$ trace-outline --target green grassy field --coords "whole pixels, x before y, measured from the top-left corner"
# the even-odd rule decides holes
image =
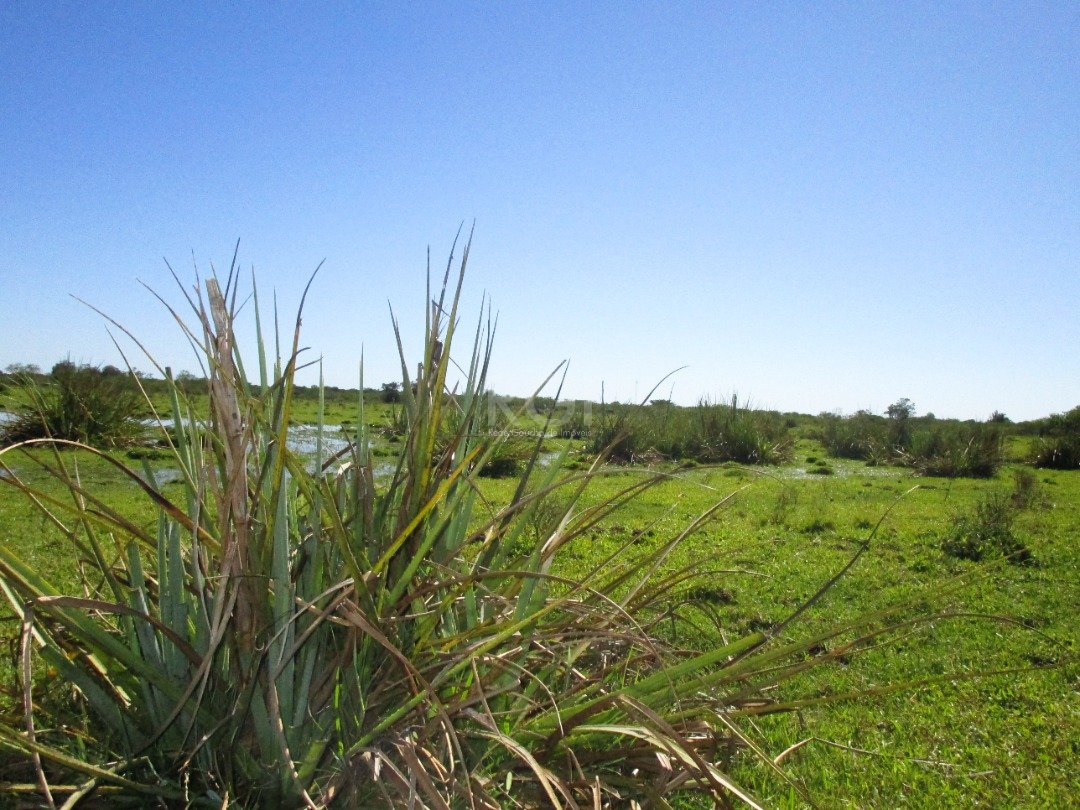
[[[899,641],[849,657],[784,690],[792,697],[824,696],[955,673],[960,676],[1001,669],[1059,666],[1041,671],[938,683],[871,700],[825,704],[793,717],[758,720],[776,754],[805,739],[817,738],[786,758],[785,764],[825,806],[1067,806],[1080,789],[1080,697],[1075,660],[1080,569],[1075,553],[1080,532],[1080,476],[1067,472],[1040,472],[1034,502],[1018,514],[1013,532],[1032,550],[1033,564],[1022,566],[1000,561],[964,562],[942,553],[942,542],[960,515],[967,514],[989,490],[1012,492],[1013,467],[989,481],[918,479],[901,470],[835,462],[834,476],[806,476],[799,467],[702,469],[682,474],[648,494],[577,552],[582,569],[629,537],[642,544],[661,542],[720,496],[739,491],[729,507],[684,550],[705,570],[731,571],[708,575],[683,595],[679,608],[695,629],[682,628],[686,645],[704,646],[781,619],[839,569],[883,516],[866,555],[803,621],[803,630],[813,628],[818,614],[832,623],[874,609],[903,605],[897,619],[932,610],[959,615],[911,628]],[[741,775],[772,805],[784,805],[788,799],[754,767]],[[618,472],[611,485],[638,472]],[[985,618],[992,614],[1013,619],[1016,624]]]
[[[823,702],[794,714],[753,718],[774,756],[803,741],[780,765],[804,785],[819,807],[1066,807],[1080,794],[1080,672],[1077,662],[1076,625],[1080,595],[1080,473],[1040,470],[1017,486],[1015,476],[1030,468],[1011,463],[990,480],[918,478],[906,469],[827,459],[832,475],[810,474],[825,452],[806,438],[795,445],[792,463],[779,467],[723,466],[669,469],[670,477],[579,539],[557,563],[565,573],[582,576],[599,560],[626,547],[640,550],[665,542],[722,497],[732,496],[730,503],[665,565],[672,570],[691,562],[701,574],[672,591],[671,614],[656,626],[687,648],[706,649],[782,619],[836,573],[868,537],[870,547],[846,577],[784,633],[804,638],[826,619],[831,624],[874,610],[896,608],[882,625],[933,612],[944,616],[932,622],[915,623],[879,646],[846,651],[839,640],[819,646],[812,654],[837,658],[835,664],[784,685],[771,697],[787,700],[821,696]],[[19,550],[43,577],[76,590],[78,562],[61,532],[43,521],[13,486],[0,486],[0,541]],[[944,553],[943,542],[961,519],[992,491],[1017,500],[1012,535],[1031,552],[1024,566],[993,557],[973,563]],[[87,457],[77,463],[81,479],[132,520],[151,525],[155,519],[133,484],[101,461]],[[740,757],[734,774],[770,807],[804,804],[752,756]],[[640,467],[613,467],[593,484],[585,504],[599,501],[647,472]],[[925,680],[931,683],[856,701],[829,700],[848,692]],[[27,458],[4,458],[25,481],[49,489],[48,476]],[[494,505],[508,500],[515,480],[482,479],[482,494]],[[13,649],[19,627],[5,617],[2,634],[5,649]],[[383,407],[369,414],[372,423],[388,422],[391,411]],[[546,532],[542,509],[534,525],[537,540]],[[340,413],[328,412],[326,422],[342,422],[350,412]],[[10,691],[3,713],[18,713]],[[13,671],[6,661],[3,680],[11,684]],[[991,670],[1024,670],[986,677]],[[574,455],[584,443],[568,443]],[[550,451],[565,443],[550,439]]]

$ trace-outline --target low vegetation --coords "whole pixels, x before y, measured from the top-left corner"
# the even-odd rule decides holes
[[[1004,461],[1004,433],[999,422],[992,420],[985,423],[949,421],[914,417],[904,399],[890,407],[890,415],[885,417],[862,411],[847,417],[830,414],[823,414],[819,437],[832,457],[912,467],[925,476],[988,478],[995,476]]]
[[[599,408],[587,430],[588,446],[592,453],[608,453],[613,461],[624,463],[647,460],[689,460],[701,463],[738,462],[750,464],[778,464],[790,457],[791,441],[787,428],[778,414],[751,410],[733,397],[730,403],[701,402],[694,408],[679,408],[666,401],[641,406],[617,405]],[[568,437],[579,434],[583,429],[575,424],[563,429]]]
[[[1034,466],[1051,469],[1074,470],[1080,469],[1080,405],[1065,414],[1055,415],[1028,427],[1029,432],[1033,432],[1038,436],[1033,462]]]
[[[825,414],[821,416],[822,426],[818,434],[828,453],[833,457],[881,463],[890,458],[885,419],[867,411],[859,411],[851,416],[843,417],[837,414]]]
[[[127,375],[114,368],[103,369],[87,366],[79,367],[67,360],[54,365],[46,383],[39,383],[29,376],[21,377],[24,401],[13,420],[0,426],[0,447],[35,438],[61,439],[111,449],[134,445],[145,438],[145,430],[139,419],[145,410],[144,400]]]
[[[1006,493],[994,490],[988,493],[979,500],[970,512],[959,514],[955,519],[950,532],[943,541],[943,548],[946,553],[961,559],[976,561],[997,557],[1019,564],[1032,563],[1031,553],[1027,546],[1016,537],[1013,527],[1017,508]]]
[[[921,474],[934,477],[956,477],[991,478],[998,472],[1004,460],[1004,443],[1002,431],[994,424],[976,424],[969,425],[936,425],[913,434],[908,447],[901,456],[901,460],[918,470]]]

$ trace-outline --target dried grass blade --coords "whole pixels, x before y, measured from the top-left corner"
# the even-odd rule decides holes
[[[32,743],[36,742],[33,718],[31,650],[31,641],[34,621],[33,606],[29,604],[24,611],[21,625],[20,650],[23,709],[27,738]],[[42,766],[40,753],[34,750],[31,757],[37,777],[39,787],[49,807],[55,809],[55,803]]]

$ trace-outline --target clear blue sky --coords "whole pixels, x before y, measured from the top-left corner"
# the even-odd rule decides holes
[[[902,396],[939,416],[1033,418],[1080,405],[1080,5],[1073,3],[426,3],[54,3],[6,1],[0,13],[0,363],[121,362],[101,319],[69,296],[87,299],[130,327],[167,365],[196,368],[180,334],[137,278],[179,303],[163,257],[190,283],[193,265],[227,267],[238,238],[241,262],[290,314],[309,273],[326,259],[308,302],[304,341],[334,384],[353,386],[362,345],[370,386],[399,376],[386,302],[392,302],[416,348],[427,246],[441,266],[459,223],[477,221],[466,308],[470,324],[486,291],[500,316],[491,383],[501,393],[527,394],[561,359],[570,358],[568,395],[598,399],[602,380],[609,400],[640,397],[669,370],[688,365],[662,391],[683,403],[737,393],[762,407],[802,411],[882,409]]]

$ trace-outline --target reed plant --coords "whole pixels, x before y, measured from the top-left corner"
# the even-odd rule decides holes
[[[909,450],[901,456],[901,460],[927,476],[952,477],[991,478],[997,473],[1004,459],[1003,434],[997,424],[975,424],[971,425],[938,426],[913,432]]]
[[[0,716],[0,750],[23,765],[25,778],[7,789],[37,796],[41,803],[269,807],[623,807],[635,802],[664,808],[675,794],[700,793],[711,806],[758,805],[728,774],[737,751],[800,795],[804,792],[758,744],[750,718],[853,695],[797,697],[776,689],[808,670],[871,646],[889,627],[889,611],[817,629],[800,640],[792,628],[869,546],[868,538],[839,572],[781,620],[702,651],[678,647],[664,632],[674,595],[693,587],[699,568],[672,565],[673,551],[720,513],[724,498],[679,532],[637,552],[633,541],[592,561],[580,578],[561,574],[556,559],[660,478],[647,476],[600,500],[582,497],[604,466],[605,451],[588,471],[564,472],[560,458],[541,465],[539,437],[505,505],[484,505],[478,479],[501,439],[485,428],[490,329],[479,320],[468,353],[456,360],[465,377],[450,397],[448,377],[458,336],[460,290],[469,251],[466,244],[455,279],[449,262],[440,288],[426,291],[424,353],[415,378],[402,355],[402,450],[389,477],[376,477],[361,394],[351,444],[331,456],[320,438],[313,461],[291,452],[286,441],[300,359],[299,314],[286,352],[267,352],[256,294],[257,367],[245,366],[233,333],[239,284],[235,269],[186,293],[193,322],[170,310],[204,358],[210,394],[206,411],[197,412],[179,385],[171,387],[171,413],[158,415],[180,482],[166,491],[153,476],[83,442],[58,438],[28,439],[0,452],[1,482],[21,490],[79,553],[83,590],[63,593],[25,563],[11,543],[0,543],[0,586],[21,628],[18,650],[21,711]],[[148,527],[109,508],[77,474],[82,453],[97,455],[132,480],[157,514]],[[27,484],[7,461],[13,453],[48,470],[66,494]]]
[[[822,414],[821,440],[830,456],[878,463],[889,458],[888,425],[884,418],[865,411],[860,411],[846,418],[837,414]]]
[[[663,402],[647,405],[614,405],[602,410],[591,429],[589,448],[595,453],[606,453],[615,461],[626,463],[649,459],[690,460],[702,463],[717,463],[729,461],[751,464],[778,464],[790,458],[792,444],[787,429],[779,415],[752,410],[733,396],[730,403],[699,402],[697,406],[686,408]]]
[[[1080,469],[1080,407],[1076,407],[1064,414],[1057,414],[1041,421],[1038,440],[1032,462],[1037,467],[1056,469]]]
[[[971,510],[957,515],[942,543],[943,550],[951,556],[976,562],[986,559],[1003,558],[1014,564],[1027,565],[1033,562],[1031,551],[1023,541],[1017,537],[1014,528],[1015,516],[1024,506],[1018,506],[1015,498],[1010,498],[1006,492],[993,490],[980,499]]]
[[[1041,438],[1038,443],[1032,462],[1037,467],[1052,469],[1073,470],[1080,469],[1080,434],[1073,434],[1060,436]]]
[[[832,457],[863,460],[870,464],[886,463],[915,468],[920,474],[935,477],[959,477],[986,478],[995,476],[1004,459],[1003,434],[999,424],[978,424],[917,420],[906,417],[888,419],[863,411],[847,417],[831,414],[824,414],[820,439]]]
[[[56,364],[47,382],[38,382],[27,374],[19,380],[26,400],[19,408],[14,419],[0,427],[0,446],[5,446],[29,439],[47,438],[68,440],[97,447],[114,449],[135,444],[143,439],[146,432],[138,417],[145,412],[145,404],[133,379],[123,374],[107,374],[92,366],[79,367],[69,361]]]

